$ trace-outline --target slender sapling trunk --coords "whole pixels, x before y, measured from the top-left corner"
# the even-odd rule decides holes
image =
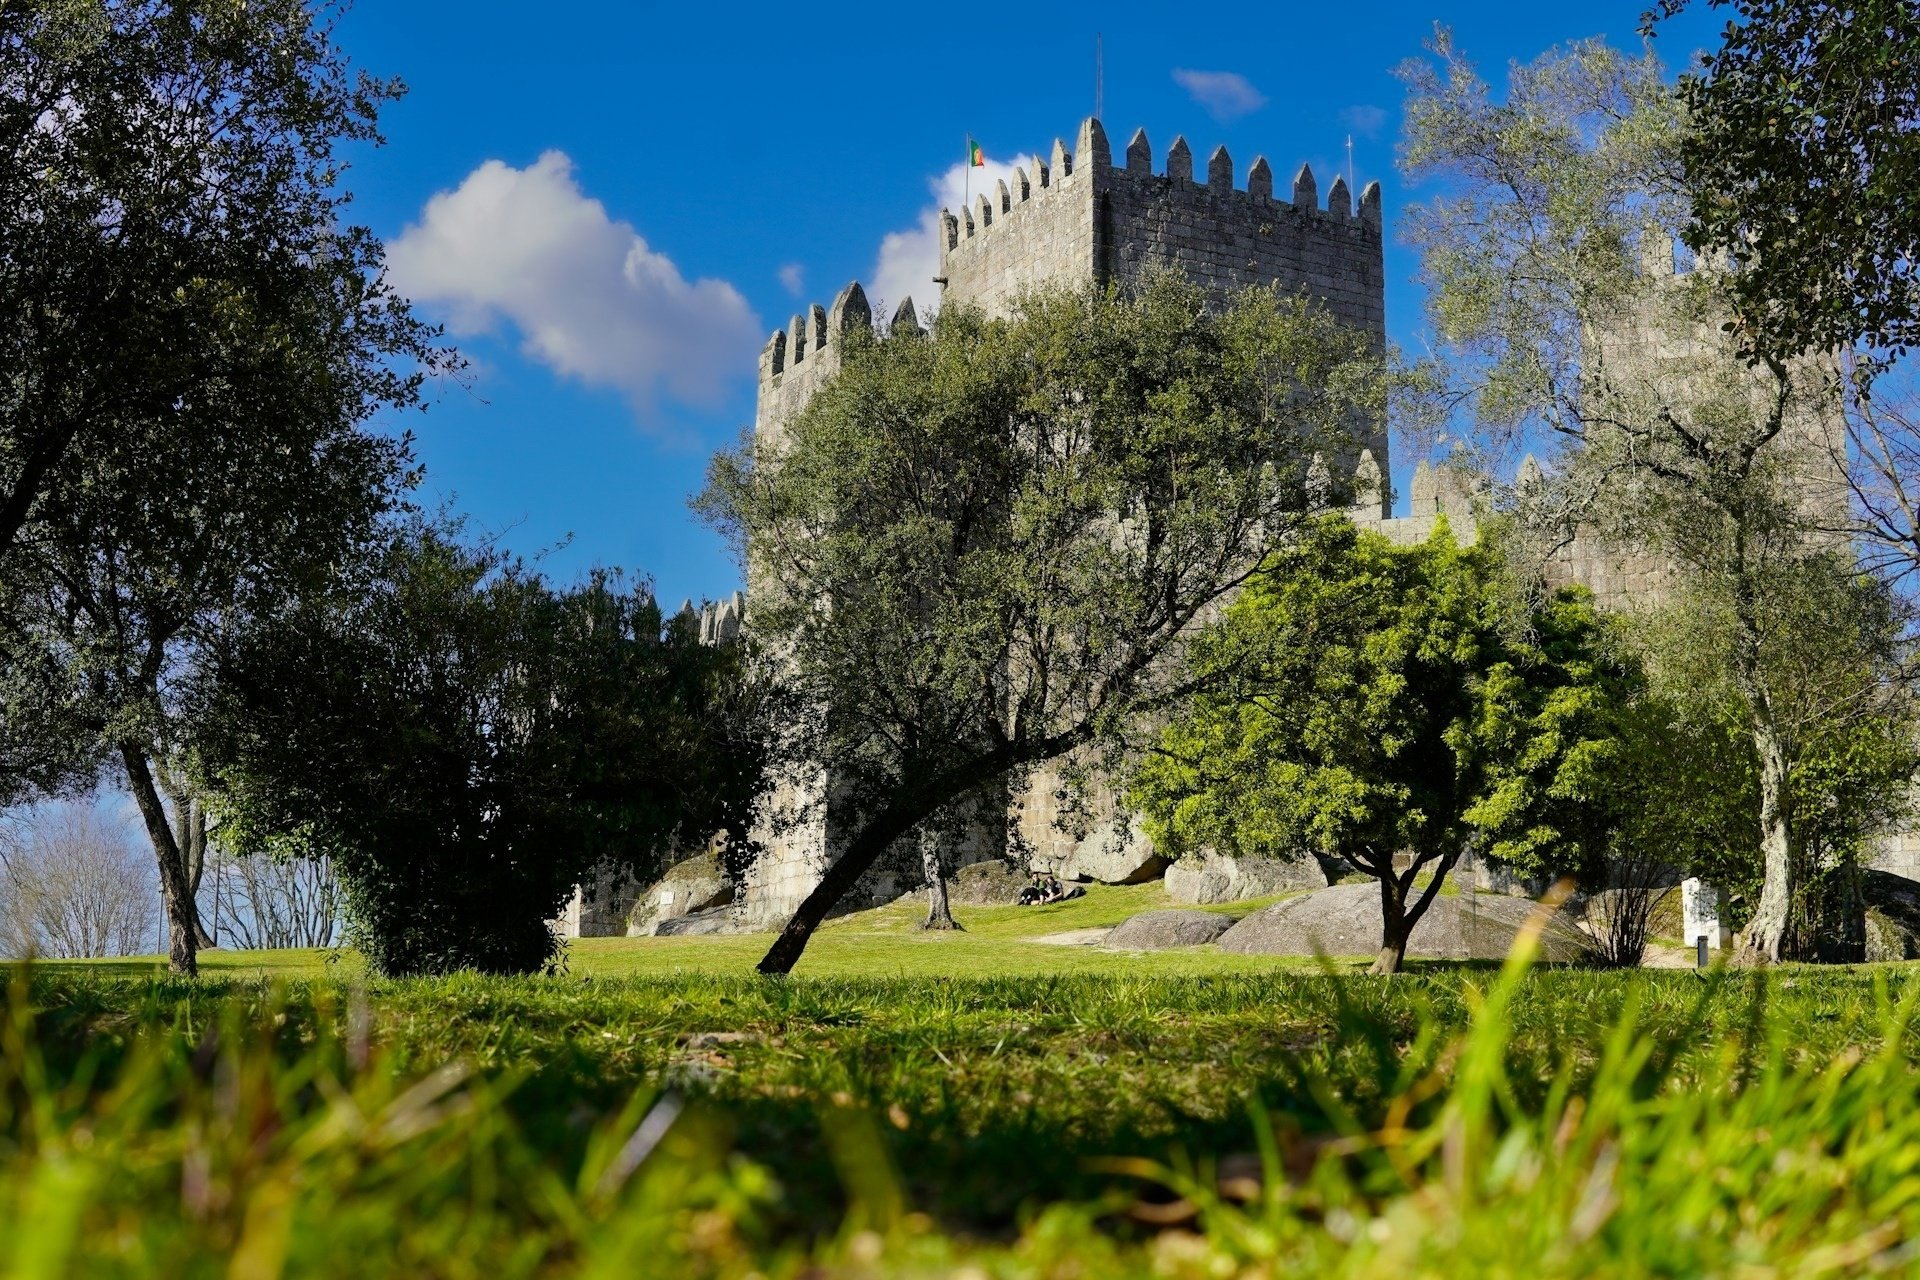
[[[197,955],[200,927],[189,876],[144,751],[136,743],[122,742],[119,749],[129,785],[155,851],[164,908],[168,923],[170,972],[197,977]]]
[[[924,870],[928,891],[928,915],[922,927],[927,930],[956,930],[961,928],[951,914],[949,897],[942,864],[938,834],[929,824],[923,824],[919,836]]]

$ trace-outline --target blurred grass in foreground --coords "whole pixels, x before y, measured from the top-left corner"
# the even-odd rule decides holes
[[[1920,1110],[1914,1071],[1920,976],[1897,970],[1729,976],[1531,972],[1517,959],[1504,972],[1457,971],[1389,981],[1314,975],[789,982],[565,979],[195,984],[17,971],[0,1038],[0,1276],[882,1276],[1826,1276],[1912,1273],[1920,1262]]]

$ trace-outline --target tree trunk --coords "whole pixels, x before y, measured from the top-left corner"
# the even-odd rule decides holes
[[[190,903],[195,913],[195,929],[198,949],[216,946],[215,937],[200,917],[198,897],[206,866],[207,830],[205,809],[196,796],[182,785],[163,763],[155,763],[153,770],[159,795],[172,810],[171,821],[174,843],[184,868]]]
[[[213,931],[207,927],[199,912],[198,895],[206,867],[207,839],[207,821],[205,809],[196,796],[188,801],[188,843],[185,853],[195,914],[198,948],[204,948],[217,946]]]
[[[1405,884],[1390,870],[1379,879],[1381,894],[1383,925],[1381,948],[1369,972],[1375,975],[1397,974],[1403,970],[1411,926],[1405,916]]]
[[[854,887],[858,880],[896,840],[941,808],[953,795],[964,793],[975,780],[963,776],[949,793],[939,792],[882,811],[853,838],[797,909],[756,968],[763,975],[783,975],[789,973],[802,954],[810,938],[831,909]]]
[[[1401,875],[1394,875],[1391,855],[1368,862],[1380,884],[1383,922],[1381,950],[1369,972],[1376,975],[1396,974],[1403,970],[1412,932],[1440,892],[1446,877],[1465,851],[1458,849],[1446,854],[1416,856],[1412,865]],[[1420,872],[1431,867],[1430,883],[1409,903],[1409,895]]]
[[[920,838],[923,865],[928,889],[928,915],[922,927],[927,930],[957,930],[961,928],[951,914],[948,892],[943,870],[938,833],[929,823],[921,825]]]
[[[119,748],[130,788],[156,854],[163,901],[169,926],[169,963],[171,972],[196,977],[199,922],[187,869],[144,752],[137,744],[122,742]]]
[[[1784,746],[1771,722],[1771,703],[1761,690],[1752,711],[1752,734],[1759,766],[1761,848],[1764,878],[1759,904],[1736,946],[1734,961],[1746,964],[1777,964],[1781,958],[1781,948],[1788,922],[1792,885],[1792,848],[1788,785],[1788,764]]]

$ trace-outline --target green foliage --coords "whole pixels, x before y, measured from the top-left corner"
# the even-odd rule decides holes
[[[16,985],[0,1036],[0,1210],[12,1227],[0,1258],[20,1275],[220,1275],[238,1258],[263,1275],[335,1275],[347,1255],[359,1274],[518,1277],[897,1275],[1220,1277],[1304,1273],[1384,1280],[1409,1274],[1576,1277],[1736,1273],[1848,1276],[1901,1271],[1920,1223],[1908,1152],[1920,1141],[1915,977],[1901,970],[1700,981],[1691,974],[1526,973],[1522,961],[1501,975],[1455,972],[1382,983],[1294,973],[1187,982],[1086,979],[591,982],[465,978],[350,986],[98,981],[69,971]]]
[[[1761,679],[1788,763],[1788,799],[1795,824],[1796,912],[1791,950],[1805,957],[1824,950],[1857,902],[1808,911],[1869,857],[1877,841],[1911,817],[1909,787],[1920,761],[1914,738],[1914,706],[1904,680],[1904,606],[1884,584],[1848,573],[1835,555],[1772,567],[1756,584],[1766,605],[1759,649]],[[1622,764],[1621,783],[1636,799],[1624,837],[1643,848],[1671,847],[1671,862],[1727,887],[1737,921],[1747,917],[1759,892],[1762,870],[1755,841],[1761,789],[1745,700],[1736,686],[1733,611],[1725,584],[1697,583],[1672,604],[1635,621],[1633,645],[1645,654],[1655,687]]]
[[[176,698],[202,645],[237,619],[327,579],[415,480],[406,435],[367,427],[376,414],[417,404],[422,378],[458,363],[386,284],[381,242],[348,216],[343,149],[378,141],[377,114],[401,86],[355,73],[333,40],[331,7],[297,0],[136,0],[108,5],[67,0],[17,0],[0,14],[0,575],[7,644],[0,686],[0,768],[0,795],[113,759],[138,803],[156,854],[180,968],[194,966],[196,860],[172,831],[192,826],[175,770],[192,737]]]
[[[1742,340],[1750,349],[1781,356],[1866,346],[1899,353],[1920,337],[1920,220],[1910,194],[1920,183],[1920,63],[1910,53],[1920,41],[1920,6],[1908,0],[1839,4],[1784,0],[1711,0],[1730,13],[1722,46],[1679,82],[1689,125],[1682,152],[1692,207],[1688,242],[1702,249],[1726,249],[1740,269],[1733,283]],[[1676,13],[1685,0],[1669,0],[1662,8]]]
[[[333,599],[306,598],[231,638],[201,696],[201,762],[227,823],[221,837],[245,853],[302,843],[333,858],[343,879],[354,936],[379,972],[528,971],[550,962],[558,945],[548,925],[575,885],[602,867],[651,877],[680,849],[700,847],[720,828],[744,831],[760,763],[745,717],[739,646],[701,646],[690,617],[666,625],[649,594],[602,573],[572,590],[559,590],[494,551],[463,546],[447,531],[415,526],[402,532],[363,580]]]
[[[1139,766],[1130,792],[1158,846],[1179,853],[1202,847],[1291,858],[1311,853],[1343,859],[1384,883],[1388,908],[1386,948],[1394,949],[1469,847],[1533,875],[1586,870],[1604,846],[1615,800],[1608,786],[1615,707],[1632,692],[1634,672],[1606,654],[1591,603],[1569,595],[1556,598],[1533,618],[1533,635],[1522,639],[1491,550],[1459,547],[1443,526],[1425,543],[1403,548],[1335,516],[1276,554],[1194,650],[1193,662],[1210,688]],[[1396,870],[1394,858],[1411,850],[1411,865]],[[1424,895],[1408,897],[1428,874]]]
[[[1352,429],[1379,416],[1381,363],[1366,339],[1304,301],[1255,290],[1222,311],[1191,285],[1163,275],[1127,295],[1096,290],[1031,294],[1005,321],[944,307],[929,337],[846,334],[845,365],[784,428],[716,459],[701,509],[733,540],[749,569],[755,631],[779,659],[776,675],[792,699],[777,755],[794,770],[824,769],[846,846],[769,967],[787,967],[832,903],[900,836],[1028,765],[1123,742],[1142,716],[1176,702],[1184,691],[1170,675],[1188,625],[1253,571],[1265,546],[1314,507],[1304,488],[1311,455],[1350,447]]]
[[[1501,101],[1442,28],[1431,44],[1436,61],[1412,60],[1399,70],[1408,90],[1401,164],[1408,177],[1432,193],[1406,213],[1407,236],[1421,254],[1430,317],[1445,348],[1447,375],[1437,385],[1459,388],[1481,425],[1504,433],[1536,429],[1583,434],[1580,399],[1593,390],[1578,374],[1589,350],[1587,325],[1633,294],[1639,283],[1638,248],[1646,231],[1678,229],[1679,113],[1662,67],[1651,53],[1633,59],[1596,40],[1580,41],[1509,68],[1506,96]]]

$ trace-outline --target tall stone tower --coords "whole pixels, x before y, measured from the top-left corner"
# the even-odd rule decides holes
[[[1082,122],[1073,151],[1056,139],[1049,157],[978,197],[970,207],[940,214],[941,304],[963,304],[1006,315],[1026,289],[1127,283],[1156,268],[1180,272],[1222,305],[1247,288],[1268,287],[1313,298],[1385,349],[1383,225],[1379,184],[1368,184],[1356,207],[1346,180],[1335,177],[1322,204],[1316,177],[1303,165],[1287,199],[1276,198],[1269,163],[1258,157],[1238,186],[1234,163],[1223,146],[1213,151],[1198,182],[1186,140],[1175,139],[1158,174],[1145,132],[1136,132],[1117,166],[1099,120]],[[744,897],[747,920],[759,926],[781,923],[813,887],[839,847],[828,778],[804,772],[779,780],[768,803],[775,810],[805,807],[807,821],[773,821],[760,833],[768,852],[749,880]],[[815,304],[770,337],[761,354],[756,434],[775,439],[840,363],[844,333],[875,322],[861,286],[851,283],[827,309]],[[1095,795],[1096,829],[1076,839],[1054,822],[1063,791],[1044,773],[1029,786],[1017,824],[1038,865],[1111,880],[1129,873],[1101,874],[1096,863],[1132,863],[1144,874],[1156,869],[1143,837],[1120,826],[1109,800]],[[1386,429],[1384,421],[1369,424],[1357,455],[1332,462],[1347,474],[1359,473],[1363,504],[1355,514],[1377,521],[1388,515]],[[958,863],[997,853],[996,842],[985,837],[956,852]],[[906,299],[886,326],[890,333],[918,323],[913,301]],[[875,882],[871,891],[880,896],[912,886]]]
[[[1156,268],[1177,271],[1223,304],[1248,287],[1275,287],[1287,294],[1305,294],[1326,305],[1335,317],[1369,334],[1382,350],[1385,343],[1383,232],[1379,185],[1368,183],[1356,209],[1345,178],[1335,177],[1322,206],[1314,173],[1304,165],[1294,179],[1289,199],[1275,198],[1272,171],[1265,157],[1256,158],[1238,187],[1234,162],[1223,146],[1213,150],[1203,178],[1196,182],[1192,153],[1184,137],[1174,139],[1158,174],[1145,131],[1136,131],[1119,166],[1114,164],[1106,134],[1097,118],[1083,121],[1073,153],[1056,139],[1049,159],[978,196],[969,208],[940,216],[942,302],[974,305],[994,314],[1006,314],[1023,291],[1043,286],[1123,285]],[[1383,422],[1366,442],[1384,475],[1388,465]]]

